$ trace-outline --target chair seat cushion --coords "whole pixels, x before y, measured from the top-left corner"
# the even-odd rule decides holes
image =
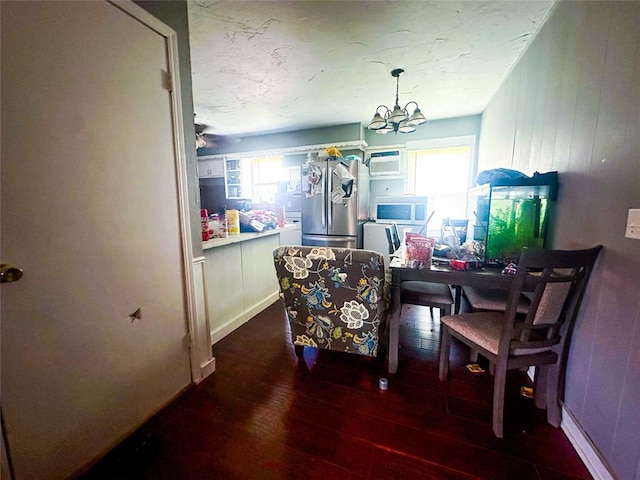
[[[488,311],[486,312],[476,312],[465,314],[443,316],[440,321],[451,329],[494,355],[498,354],[499,341],[502,328],[504,321],[504,313]],[[551,347],[539,347],[535,348],[515,348],[509,353],[512,355],[523,355],[541,353],[551,349]]]
[[[425,305],[450,305],[454,303],[449,286],[444,284],[424,282],[420,281],[407,281],[401,283],[401,298],[402,303],[409,303]]]
[[[477,345],[483,348],[492,354],[497,355],[500,335],[504,318],[504,313],[488,311],[486,312],[477,312],[465,314],[453,315],[448,315],[441,318],[441,322],[448,326],[452,330],[467,338]]]
[[[500,290],[476,288],[464,286],[463,290],[470,304],[474,310],[483,310],[505,312],[506,308],[509,292]],[[528,311],[530,303],[529,299],[521,295],[518,305],[517,312],[525,315]]]

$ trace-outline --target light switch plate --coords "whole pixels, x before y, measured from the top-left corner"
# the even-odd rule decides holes
[[[627,238],[640,239],[640,209],[629,209],[626,230],[625,237]]]

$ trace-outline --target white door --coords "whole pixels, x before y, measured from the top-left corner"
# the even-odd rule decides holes
[[[170,93],[166,88],[164,72],[168,71],[166,39],[114,5],[104,2],[1,2],[2,68],[1,259],[25,270],[21,281],[1,284],[2,410],[11,459],[18,479],[63,479],[108,449],[191,382],[186,318],[187,314]],[[141,318],[132,320],[129,315],[140,309]]]

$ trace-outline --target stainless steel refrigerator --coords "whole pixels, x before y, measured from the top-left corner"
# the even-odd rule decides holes
[[[360,159],[350,160],[337,158],[321,161],[308,162],[302,166],[302,244],[313,246],[362,248],[362,224],[367,221],[369,194],[369,172],[367,166],[362,163]]]

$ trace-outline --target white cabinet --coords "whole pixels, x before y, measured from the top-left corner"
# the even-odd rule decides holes
[[[226,157],[224,163],[224,169],[226,196],[229,199],[251,199],[251,160],[246,158],[240,159]]]
[[[279,234],[280,240],[280,245],[302,245],[301,234],[301,223],[294,223],[295,227],[289,230],[284,230]]]
[[[198,174],[199,178],[220,177],[224,177],[224,162],[223,158],[209,157],[198,157]]]
[[[279,236],[274,230],[266,234],[243,234],[225,239],[215,239],[209,243],[238,240],[236,243],[228,243],[204,249],[205,263],[205,276],[207,308],[211,331],[211,343],[215,343],[249,320],[277,300],[279,288],[273,261],[273,252],[279,245]]]
[[[375,251],[383,254],[384,258],[385,266],[388,266],[389,260],[389,248],[385,230],[387,225],[378,223],[369,222],[363,225],[363,249]]]

